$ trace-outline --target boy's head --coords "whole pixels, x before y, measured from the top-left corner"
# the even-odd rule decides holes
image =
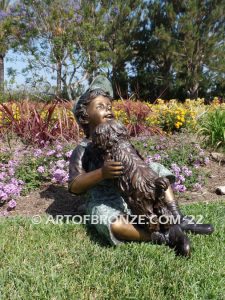
[[[88,90],[80,97],[73,110],[74,115],[79,125],[83,129],[86,136],[89,137],[90,125],[90,119],[95,117],[94,112],[95,110],[98,115],[98,108],[97,106],[99,101],[99,106],[102,105],[109,110],[109,104],[111,104],[113,97],[113,92],[111,84],[106,77],[101,76],[97,76],[93,81],[90,86]],[[94,103],[91,105],[89,104]],[[110,110],[111,113],[111,107]],[[91,112],[90,110],[91,107]]]

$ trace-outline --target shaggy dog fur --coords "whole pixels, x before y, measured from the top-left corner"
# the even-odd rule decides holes
[[[95,156],[95,160],[99,167],[106,159],[110,159],[122,162],[124,169],[123,175],[114,181],[120,191],[123,198],[131,209],[133,214],[138,215],[145,216],[144,227],[151,231],[158,230],[159,226],[157,217],[161,214],[166,212],[164,200],[165,191],[168,187],[169,183],[168,179],[164,177],[160,177],[152,170],[149,167],[139,153],[129,141],[129,136],[125,127],[114,119],[105,123],[100,124],[96,128],[92,138]]]

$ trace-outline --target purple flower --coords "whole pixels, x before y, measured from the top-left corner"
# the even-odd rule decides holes
[[[20,186],[19,188],[18,185],[11,183],[6,184],[3,188],[3,190],[6,194],[14,196],[19,196],[19,194],[21,190]]]
[[[142,145],[146,148],[148,146],[147,143],[145,143]]]
[[[75,20],[79,25],[81,23],[82,19],[83,19],[81,15],[77,14],[73,15],[75,16]]]
[[[42,150],[40,149],[36,149],[34,152],[34,156],[36,157],[40,157],[42,153]]]
[[[178,178],[179,181],[183,183],[184,181],[185,183],[185,177],[183,175],[179,175]]]
[[[56,169],[53,174],[53,182],[62,183],[64,183],[68,181],[68,173],[65,171],[60,169]]]
[[[209,157],[205,157],[204,160],[204,162],[206,165],[210,163],[208,162],[210,162]]]
[[[194,162],[194,166],[197,170],[200,166],[200,161],[198,160]]]
[[[7,172],[1,172],[0,175],[0,180],[4,180],[7,174],[5,173]]]
[[[16,161],[12,160],[9,160],[8,162],[8,166],[13,168],[14,167],[17,165]]]
[[[183,185],[180,185],[179,192],[185,192],[187,188]]]
[[[194,189],[198,191],[202,189],[202,185],[199,183],[195,183],[193,186]]]
[[[179,166],[175,163],[171,165],[172,170],[176,172],[177,173],[179,173],[181,170]]]
[[[16,173],[15,172],[14,168],[9,168],[8,172],[10,176],[12,176]]]
[[[120,14],[118,13],[120,12],[118,7],[114,7],[113,9],[113,13],[116,15]]]
[[[39,166],[37,169],[38,172],[42,174],[45,172],[45,168],[43,166]]]
[[[72,154],[73,150],[69,150],[71,151],[66,152],[65,155],[67,158],[70,158]]]
[[[58,151],[61,151],[63,148],[59,143],[56,147],[57,152]]]
[[[62,154],[61,153],[57,153],[56,156],[58,158],[62,157]]]
[[[0,190],[0,201],[6,201],[8,198],[8,196],[6,192],[2,190]]]
[[[57,152],[55,150],[51,150],[47,152],[46,155],[49,156],[53,155]]]
[[[65,161],[63,160],[59,160],[56,162],[56,166],[59,168],[63,169],[65,165]]]
[[[173,185],[172,183],[172,187],[174,191],[179,192],[185,192],[186,191],[186,187],[184,185],[180,184],[177,182],[176,181]]]
[[[151,163],[153,160],[151,156],[150,155],[148,156],[147,157],[145,161],[147,164]]]
[[[8,204],[8,208],[10,209],[14,209],[15,208],[17,204],[15,200],[14,201],[13,199],[9,201]]]
[[[3,21],[9,14],[2,10],[0,10],[0,21]]]
[[[188,177],[192,175],[192,171],[187,168],[189,167],[183,166],[182,169],[183,174]]]
[[[161,156],[159,154],[155,154],[153,157],[153,159],[157,161],[161,160]]]

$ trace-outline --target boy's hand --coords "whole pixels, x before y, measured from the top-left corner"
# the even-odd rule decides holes
[[[124,168],[121,162],[109,160],[108,160],[106,161],[105,161],[103,166],[102,169],[102,173],[103,179],[110,179],[117,178],[123,174],[123,170]]]

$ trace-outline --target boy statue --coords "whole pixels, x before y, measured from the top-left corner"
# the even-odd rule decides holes
[[[74,150],[70,159],[69,172],[69,191],[75,194],[83,194],[87,198],[86,207],[86,213],[92,216],[97,216],[100,221],[90,225],[94,226],[100,235],[108,240],[112,245],[116,245],[130,241],[147,241],[157,244],[164,244],[174,249],[176,254],[189,257],[191,249],[189,240],[185,232],[191,232],[197,234],[211,234],[214,230],[212,224],[197,224],[188,217],[182,214],[176,201],[170,184],[175,181],[175,177],[170,171],[160,164],[154,163],[149,163],[150,171],[155,173],[157,178],[168,178],[166,186],[165,186],[162,209],[180,220],[179,224],[173,224],[167,228],[164,226],[159,226],[151,231],[138,224],[125,221],[135,214],[124,199],[121,192],[114,183],[119,177],[123,175],[124,167],[123,161],[119,161],[106,158],[103,160],[101,165],[97,165],[94,159],[95,155],[93,148],[92,138],[98,125],[114,120],[112,109],[113,92],[111,84],[108,79],[102,76],[97,76],[93,81],[85,93],[80,97],[73,110],[76,119],[79,125],[83,129],[86,136]]]

